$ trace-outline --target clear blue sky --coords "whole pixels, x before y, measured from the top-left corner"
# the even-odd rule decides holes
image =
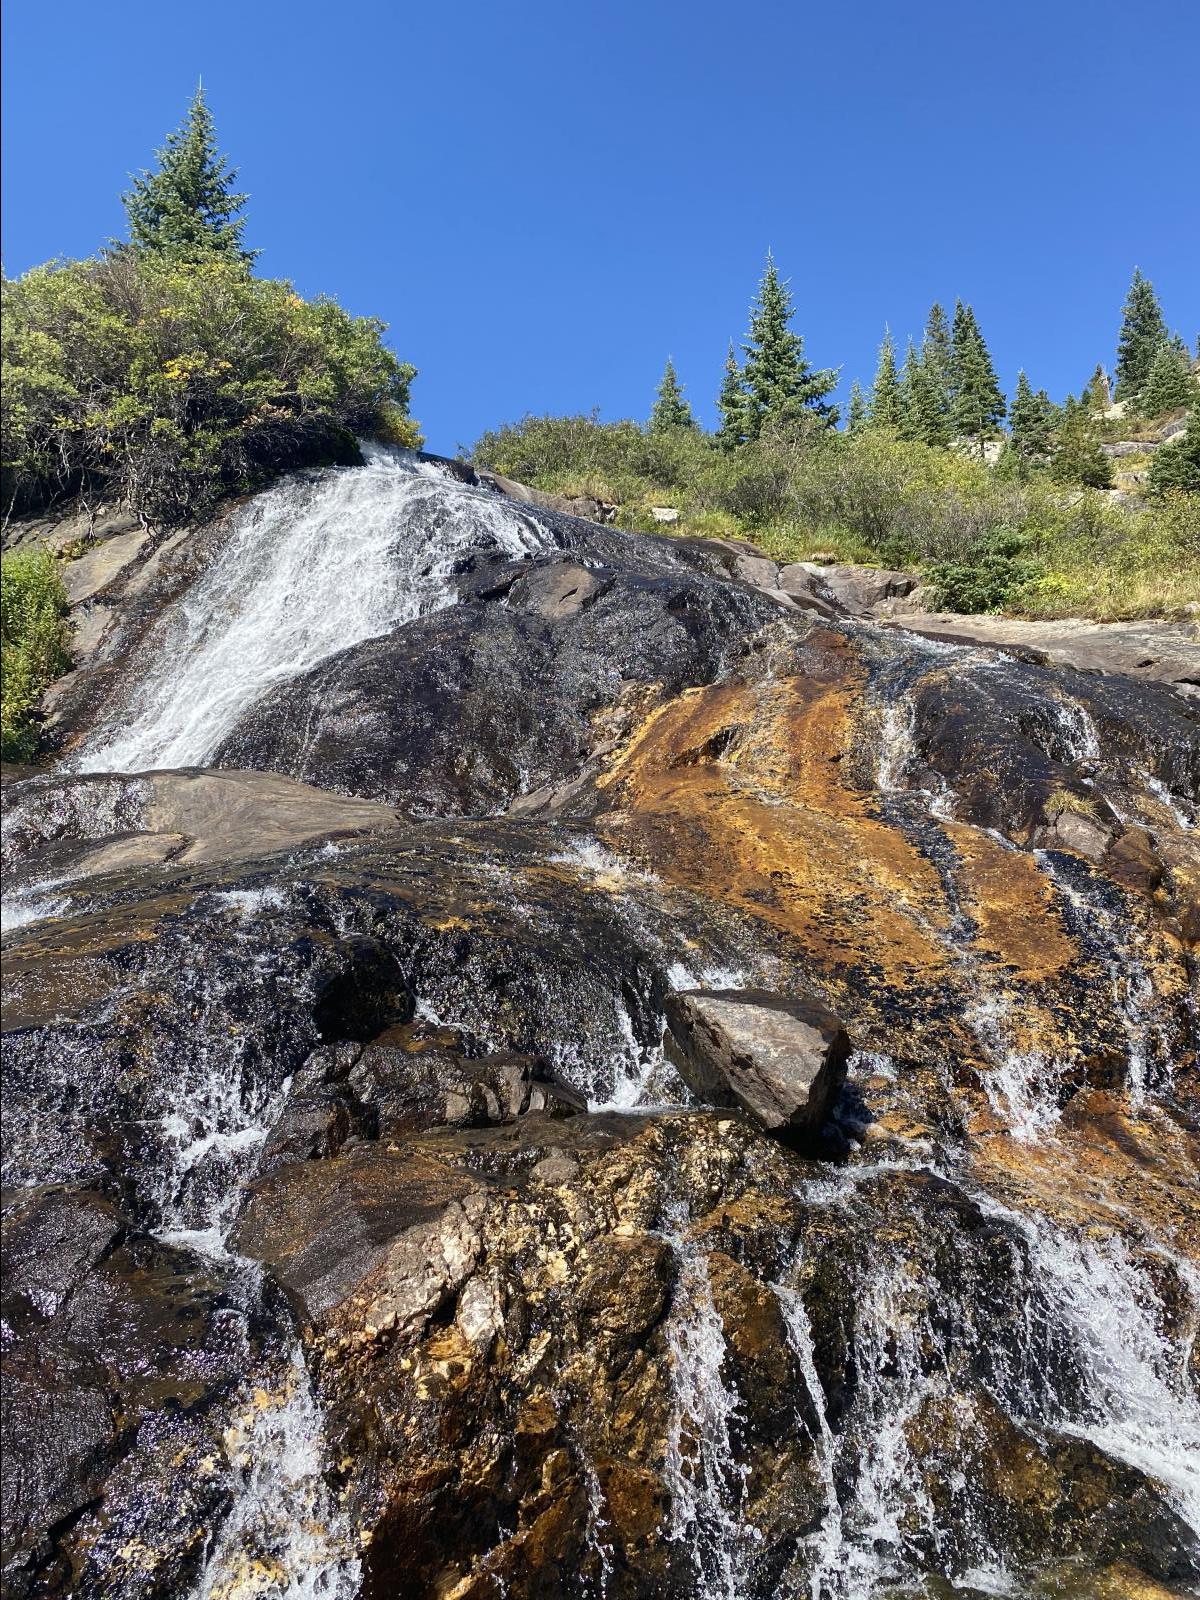
[[[1143,13],[1123,0],[1012,0],[998,7],[943,0],[715,4],[710,0],[549,0],[446,4],[129,0],[7,0],[4,60],[4,258],[10,274],[54,255],[84,255],[123,229],[118,194],[179,120],[199,75],[250,195],[248,241],[262,249],[259,269],[388,320],[394,346],[421,369],[413,401],[432,448],[444,451],[526,411],[589,410],[644,417],[668,352],[702,415],[710,417],[727,338],[738,335],[768,245],[791,280],[810,357],[868,381],[885,321],[903,343],[934,298],[972,300],[1008,390],[1020,365],[1055,395],[1080,387],[1097,359],[1111,359],[1121,301],[1135,262],[1155,281],[1170,322],[1193,341],[1200,323],[1200,6],[1193,0]]]

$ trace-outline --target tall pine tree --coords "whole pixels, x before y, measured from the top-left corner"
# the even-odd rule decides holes
[[[1123,310],[1123,320],[1118,342],[1115,395],[1116,400],[1136,400],[1146,382],[1159,347],[1167,341],[1167,331],[1158,300],[1151,284],[1136,267]]]
[[[679,428],[690,429],[696,426],[690,407],[683,394],[672,360],[668,357],[662,378],[657,390],[657,398],[649,420],[649,431],[654,432],[664,432]]]
[[[950,419],[954,434],[975,443],[982,457],[985,453],[985,442],[996,435],[1006,407],[991,358],[972,309],[959,301],[956,305],[952,330]]]
[[[721,419],[717,432],[717,439],[724,449],[733,449],[745,442],[747,400],[742,372],[736,358],[734,343],[730,340],[724,367],[722,383],[717,401],[717,408]]]
[[[896,362],[895,344],[889,328],[885,327],[884,336],[879,351],[876,373],[871,393],[870,416],[872,426],[899,431],[903,422],[904,410],[902,390]]]
[[[747,436],[756,437],[766,428],[786,428],[809,418],[829,427],[837,422],[837,408],[827,399],[837,385],[837,371],[813,368],[803,355],[804,339],[789,328],[794,309],[788,287],[780,277],[770,254],[751,312],[749,336],[743,347],[745,355],[743,380],[746,393],[745,424]]]
[[[232,192],[237,173],[218,152],[214,124],[201,87],[197,89],[181,128],[169,135],[163,148],[157,152],[158,170],[133,178],[131,189],[123,198],[133,245],[188,261],[212,256],[249,263],[257,253],[246,250],[241,240],[246,219],[239,216],[248,196]]]
[[[921,350],[921,362],[927,394],[921,436],[927,444],[948,445],[951,435],[950,410],[951,371],[953,358],[951,329],[944,307],[935,302],[928,315]]]
[[[924,361],[910,338],[908,342],[901,380],[902,421],[900,430],[904,438],[931,444],[940,444],[941,418]]]

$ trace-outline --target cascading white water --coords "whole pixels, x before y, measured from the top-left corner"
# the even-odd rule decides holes
[[[667,1332],[674,1402],[667,1440],[665,1475],[672,1496],[671,1538],[690,1550],[698,1591],[717,1600],[743,1600],[749,1591],[752,1548],[756,1531],[743,1520],[740,1509],[746,1475],[734,1448],[740,1402],[722,1375],[726,1352],[723,1325],[714,1305],[707,1256],[675,1230],[668,1235],[680,1267]]]
[[[156,626],[148,643],[148,662],[117,722],[96,731],[74,760],[78,771],[137,771],[205,764],[246,711],[274,686],[303,673],[348,647],[452,602],[448,579],[457,558],[468,549],[499,550],[517,557],[545,548],[549,537],[532,517],[510,501],[457,482],[447,471],[408,452],[364,445],[365,466],[285,479],[237,512],[231,534],[215,562]]]
[[[827,1420],[809,1316],[799,1293],[785,1283],[773,1285],[808,1405],[796,1421],[811,1437],[823,1504],[819,1524],[807,1538],[801,1579],[808,1600],[873,1600],[895,1593],[919,1593],[930,1550],[940,1551],[940,1570],[954,1586],[997,1596],[1024,1596],[1020,1559],[977,1522],[973,1486],[947,1462],[938,1470],[954,1492],[955,1516],[952,1528],[925,1491],[928,1471],[913,1449],[913,1426],[925,1411],[954,1410],[956,1450],[973,1437],[986,1450],[988,1432],[977,1432],[972,1395],[955,1378],[986,1353],[990,1393],[1035,1437],[1044,1431],[1077,1437],[1156,1482],[1184,1521],[1200,1535],[1200,1405],[1190,1373],[1190,1354],[1200,1323],[1200,1275],[1188,1260],[1149,1243],[1146,1249],[1176,1281],[1184,1305],[1169,1313],[1152,1275],[1117,1232],[1074,1232],[1043,1216],[1018,1213],[968,1182],[961,1193],[1011,1241],[1011,1303],[1023,1309],[1012,1345],[996,1345],[994,1328],[975,1322],[970,1299],[954,1306],[956,1285],[926,1282],[904,1253],[884,1253],[847,1268],[854,1273],[853,1394],[832,1427]],[[802,1190],[810,1205],[852,1209],[870,1201],[868,1187],[884,1173],[915,1170],[884,1162],[809,1181]],[[965,1263],[979,1246],[965,1234],[957,1244]],[[960,1183],[951,1172],[927,1168],[948,1183]]]
[[[235,1402],[235,1413],[223,1436],[230,1489],[230,1510],[216,1532],[189,1600],[224,1600],[245,1594],[260,1600],[349,1600],[358,1591],[360,1564],[347,1525],[326,1481],[322,1411],[297,1337],[288,1331],[285,1369],[253,1376]],[[261,1084],[246,1056],[245,1041],[208,1022],[207,1013],[221,1004],[223,983],[197,958],[191,982],[195,1052],[190,1071],[160,1124],[162,1154],[146,1195],[158,1220],[154,1232],[165,1244],[195,1251],[210,1259],[227,1278],[233,1320],[248,1324],[254,1317],[267,1281],[260,1263],[231,1252],[227,1243],[244,1184],[253,1171],[264,1142],[286,1101],[290,1077],[272,1087]],[[257,957],[258,920],[287,903],[283,890],[271,885],[261,889],[215,892],[214,902],[229,913],[233,934],[252,970]]]
[[[279,1393],[255,1390],[225,1437],[226,1452],[241,1483],[191,1600],[225,1600],[242,1594],[260,1600],[349,1600],[358,1590],[360,1565],[338,1520],[323,1474],[325,1453],[321,1415],[301,1353],[297,1347]]]
[[[1049,1410],[1035,1419],[1087,1440],[1107,1454],[1138,1469],[1162,1485],[1181,1517],[1200,1536],[1200,1401],[1188,1370],[1189,1338],[1167,1335],[1167,1313],[1147,1273],[1137,1265],[1124,1239],[1116,1233],[1072,1235],[1046,1217],[1022,1215],[981,1194],[980,1208],[1002,1219],[1026,1241],[1032,1284],[1040,1304],[1034,1315],[1046,1318],[1077,1359],[1083,1381],[1079,1397],[1054,1396]],[[1200,1315],[1200,1273],[1183,1257],[1166,1257],[1190,1303],[1190,1337],[1193,1341]]]

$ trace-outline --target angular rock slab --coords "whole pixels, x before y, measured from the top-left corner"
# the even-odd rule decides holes
[[[826,1118],[844,1082],[850,1041],[837,1016],[812,996],[786,996],[763,990],[690,991],[672,993],[666,1003],[666,1052],[690,1088],[707,1103],[742,1106],[766,1131],[788,1135],[815,1134]]]

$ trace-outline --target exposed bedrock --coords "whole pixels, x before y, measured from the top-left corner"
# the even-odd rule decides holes
[[[629,535],[395,467],[364,470],[365,505],[335,475],[282,487],[208,535],[216,564],[192,581],[160,564],[96,594],[120,625],[59,696],[58,728],[76,763],[4,785],[5,1583],[15,1596],[494,1600],[652,1600],[976,1594],[1001,1571],[1022,1595],[1176,1596],[1200,1583],[1196,1344],[1200,723],[1195,702],[1165,685],[1054,667],[847,618],[803,583],[786,592],[754,551]],[[252,627],[231,640],[238,595],[268,568],[276,589],[253,602],[292,643],[296,670],[211,698],[262,639]],[[324,588],[281,589],[298,525]],[[229,601],[177,614],[151,604],[195,582]],[[366,575],[336,564],[331,527],[372,554]],[[135,772],[85,770],[121,750],[150,752]],[[366,618],[403,556],[412,582]],[[122,651],[143,651],[147,673],[122,686]],[[194,709],[193,745],[170,719]]]

